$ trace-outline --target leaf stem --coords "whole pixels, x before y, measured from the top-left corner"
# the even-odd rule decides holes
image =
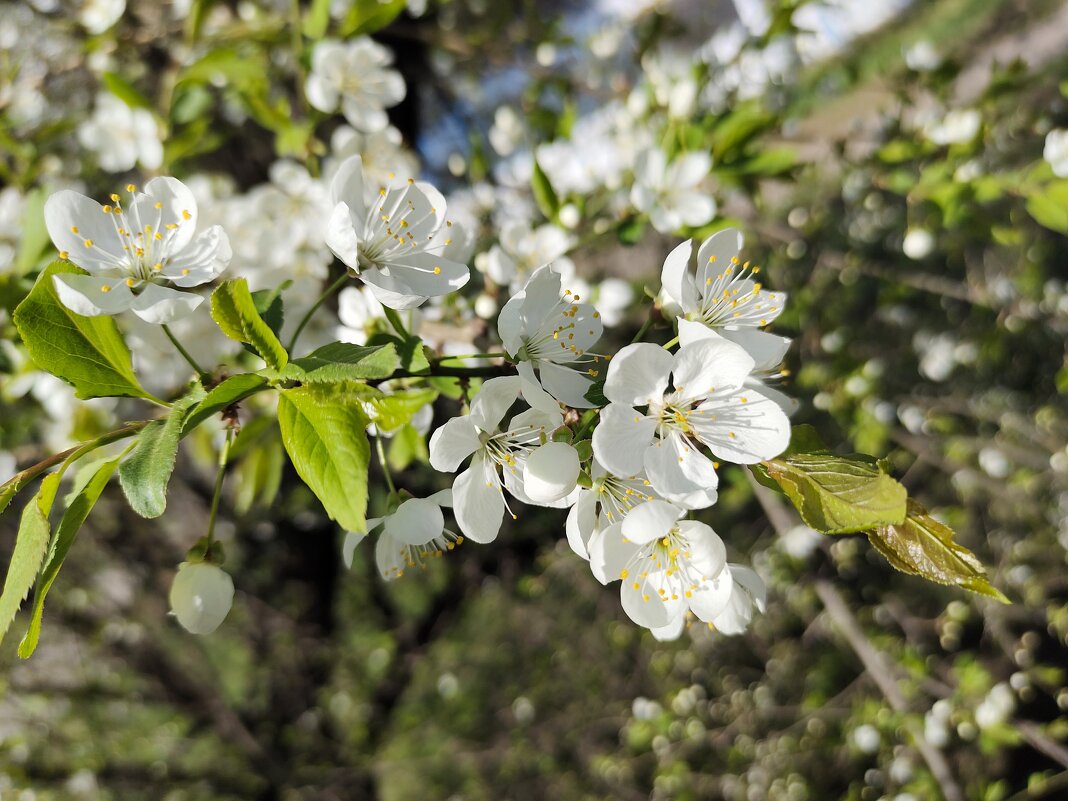
[[[322,305],[325,301],[345,285],[348,281],[349,277],[347,273],[343,273],[340,277],[331,284],[320,296],[304,315],[297,327],[286,350],[292,353],[301,334],[308,324],[314,314]]]
[[[396,494],[396,490],[387,461],[381,436],[376,434],[375,439],[377,456],[382,468],[391,497]]]
[[[403,339],[407,340],[410,336],[397,311],[388,307],[383,307],[386,318],[401,337]]]
[[[674,346],[678,344],[679,340],[678,335],[662,346],[665,349],[669,349]]]
[[[210,374],[203,370],[189,352],[183,346],[168,326],[163,323],[162,330],[184,359],[193,369],[196,373],[198,378],[202,382],[210,378]]]
[[[221,497],[221,493],[231,446],[234,434],[232,426],[227,426],[225,440],[219,456],[218,469],[214,485],[213,494],[210,510],[206,536],[209,549],[214,540],[214,531]]]

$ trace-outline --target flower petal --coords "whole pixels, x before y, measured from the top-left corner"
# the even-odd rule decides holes
[[[423,545],[440,536],[444,528],[444,519],[441,509],[436,503],[424,498],[409,498],[401,504],[394,513],[386,518],[384,526],[384,533],[401,543],[409,545]]]
[[[158,233],[162,235],[167,254],[176,255],[193,242],[198,216],[198,209],[195,197],[190,189],[174,177],[156,177],[147,182],[143,193],[138,194],[131,205],[129,215],[131,223],[137,226],[137,230],[149,234]],[[151,231],[146,231],[146,226],[151,226]]]
[[[133,300],[130,307],[137,316],[149,323],[156,324],[165,324],[190,313],[205,300],[202,296],[189,292],[183,292],[148,282]]]
[[[703,340],[681,347],[674,356],[672,374],[675,387],[682,399],[687,400],[703,398],[711,393],[736,389],[741,386],[754,367],[753,359],[740,346],[719,338]]]
[[[568,443],[551,441],[534,449],[527,458],[523,470],[523,483],[526,494],[537,503],[549,503],[563,498],[574,490],[580,470],[580,464],[577,450]]]
[[[578,495],[576,502],[570,509],[566,519],[565,530],[567,540],[573,551],[579,556],[588,561],[590,556],[587,544],[593,535],[597,526],[596,493],[590,490],[582,490]]]
[[[629,540],[640,545],[665,537],[675,526],[683,511],[678,507],[665,501],[655,499],[637,505],[630,511],[622,522],[622,534]]]
[[[658,494],[671,501],[686,508],[704,508],[713,504],[717,498],[718,477],[711,460],[685,442],[679,433],[673,431],[645,451],[643,464],[649,480]]]
[[[94,316],[115,314],[129,309],[133,300],[133,295],[123,279],[89,275],[73,274],[58,274],[53,276],[53,283],[60,301],[69,309],[82,316]]]
[[[689,265],[692,252],[692,240],[686,240],[671,251],[664,262],[661,279],[664,293],[669,299],[682,308],[684,314],[697,311],[697,292],[694,285],[694,281],[689,271]]]
[[[739,328],[734,330],[728,329],[721,329],[719,333],[723,337],[743,348],[755,362],[754,371],[767,371],[778,367],[782,362],[792,342],[790,338],[777,335],[754,328]]]
[[[743,246],[744,241],[741,233],[737,229],[727,228],[714,234],[703,242],[698,252],[697,261],[697,289],[699,294],[703,296],[705,288],[711,285],[715,278],[722,270],[731,265],[732,259],[737,257]]]
[[[226,269],[232,259],[232,251],[228,237],[221,227],[217,225],[209,228],[196,237],[189,246],[168,261],[160,274],[171,281],[174,285],[182,287],[195,287],[214,280]]]
[[[479,433],[469,416],[454,417],[433,432],[429,445],[430,464],[437,470],[444,472],[455,472],[463,461],[480,447]]]
[[[612,403],[603,409],[592,439],[592,446],[598,460],[613,474],[624,477],[634,476],[644,469],[644,454],[652,443],[657,424],[655,418],[644,416],[625,404]]]
[[[453,485],[454,513],[458,525],[465,536],[475,542],[482,543],[492,542],[498,535],[503,517],[505,506],[499,485],[494,474],[495,467],[479,453],[473,460],[470,468],[459,475]]]
[[[330,189],[330,200],[333,205],[345,204],[352,220],[357,223],[362,223],[366,216],[364,171],[361,156],[355,155],[344,160],[339,166],[331,182]]]
[[[526,361],[520,361],[517,367],[524,399],[533,407],[548,412],[559,411],[559,402],[543,389],[530,362]]]
[[[585,399],[585,394],[592,384],[594,379],[586,373],[548,362],[543,361],[540,365],[540,377],[542,386],[552,397],[570,407],[582,409],[595,407],[597,405]]]
[[[75,264],[92,273],[110,270],[125,264],[126,260],[122,241],[118,233],[115,219],[93,200],[72,190],[62,190],[50,196],[44,205],[44,217],[47,230],[56,248]]]
[[[522,383],[518,376],[505,376],[490,379],[484,382],[480,390],[471,403],[470,420],[479,430],[489,433],[496,432],[505,414],[518,398]]]
[[[720,459],[738,464],[751,464],[778,456],[786,449],[790,438],[790,421],[779,405],[754,390],[744,387],[729,394],[716,397],[700,405],[697,412],[690,419],[697,437]]]
[[[603,584],[622,579],[624,570],[641,548],[637,544],[623,537],[620,523],[616,523],[592,535],[588,542],[590,567],[595,577]]]
[[[673,356],[662,347],[649,343],[635,343],[622,348],[610,361],[604,388],[605,397],[612,402],[632,406],[640,406],[662,399],[667,386],[673,363]]]

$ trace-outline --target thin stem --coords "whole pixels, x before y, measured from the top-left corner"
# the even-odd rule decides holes
[[[417,372],[411,371],[399,370],[393,373],[388,380],[399,378],[423,378],[446,377],[469,378],[485,378],[510,375],[514,375],[514,367],[510,364],[505,365],[495,365],[470,368],[435,366],[430,370]]]
[[[599,417],[599,410],[595,410],[596,414],[592,415],[575,434],[574,440],[576,441],[580,440],[593,426]]]
[[[192,367],[200,380],[210,378],[210,374],[205,371],[200,367],[192,356],[183,346],[167,325],[163,323],[162,330],[188,364]]]
[[[50,468],[75,456],[79,457],[91,451],[138,433],[150,422],[146,420],[133,423],[102,435],[93,440],[83,443],[51,456],[17,473],[0,487],[0,508],[26,484],[32,481]]]
[[[674,346],[678,344],[679,340],[678,335],[663,345],[663,349],[669,349]]]
[[[396,494],[396,490],[387,461],[381,436],[376,435],[375,439],[377,455],[383,471],[391,496]]]
[[[214,531],[221,497],[221,493],[231,445],[233,438],[233,428],[228,426],[226,430],[226,437],[219,456],[217,475],[215,481],[206,536],[209,549],[214,540]]]
[[[344,273],[323,292],[323,293],[309,309],[301,320],[290,341],[287,350],[292,353],[301,334],[310,321],[315,312],[319,309],[324,302],[348,282],[349,278],[348,274]]]
[[[487,353],[480,353],[460,355],[447,355],[434,358],[430,360],[433,365],[447,360],[462,360],[483,358],[488,359],[498,358],[511,360],[511,358],[506,352],[489,352]]]
[[[630,343],[636,343],[640,341],[651,327],[654,321],[651,313],[644,322]]]

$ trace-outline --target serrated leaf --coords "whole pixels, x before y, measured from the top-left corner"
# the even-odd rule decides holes
[[[973,592],[987,596],[1004,603],[1011,603],[1003,594],[989,583],[985,570],[973,553],[954,541],[954,533],[950,528],[932,517],[924,506],[909,498],[906,519],[900,524],[883,526],[867,533],[871,543],[897,570],[941,584],[958,586]]]
[[[229,377],[216,386],[198,403],[189,412],[184,422],[183,433],[187,433],[211,416],[265,388],[268,381],[260,375],[249,373]]]
[[[15,545],[5,579],[3,590],[0,594],[0,642],[3,639],[23,601],[33,586],[48,548],[50,533],[49,516],[63,472],[62,469],[45,477],[38,492],[27,504],[23,511]]]
[[[260,290],[251,293],[254,305],[257,311],[275,335],[280,337],[282,328],[284,324],[284,302],[281,294],[293,284],[292,280],[287,280],[278,286],[271,289]]]
[[[165,419],[152,421],[142,430],[130,455],[119,468],[120,484],[132,509],[144,518],[157,518],[166,510],[166,491],[174,465],[185,421],[191,408],[205,397],[203,390],[199,388],[173,404],[170,414]]]
[[[347,343],[335,342],[324,346],[301,358],[293,360],[282,374],[284,378],[309,383],[317,383],[388,378],[400,367],[400,360],[394,342],[376,346],[361,346]]]
[[[216,289],[211,298],[211,316],[225,335],[236,341],[251,345],[272,370],[281,371],[288,363],[288,355],[278,338],[258,312],[245,278],[226,281]]]
[[[775,481],[798,510],[805,523],[816,530],[828,534],[858,533],[881,525],[898,524],[905,520],[907,492],[903,486],[881,470],[874,458],[863,455],[840,456],[827,452],[787,454],[762,463],[769,478]]]
[[[119,464],[119,458],[95,464],[92,474],[68,503],[48,550],[48,557],[37,581],[29,627],[18,649],[19,657],[24,658],[31,656],[37,646],[42,622],[44,601],[56,578],[80,528],[85,521]]]
[[[328,515],[347,531],[364,532],[368,490],[367,485],[370,450],[365,429],[369,421],[360,402],[359,394],[344,385],[315,384],[281,391],[278,405],[278,417],[283,443],[296,471],[319,499]]]
[[[78,268],[64,261],[55,261],[43,271],[30,292],[14,311],[14,322],[35,364],[72,385],[80,399],[115,396],[156,399],[140,386],[132,367],[131,354],[111,316],[86,317],[76,314],[60,302],[53,283],[53,276],[60,274],[87,274]]]
[[[532,182],[532,193],[539,208],[547,219],[552,220],[557,216],[560,206],[560,202],[547,176],[535,159],[533,163]]]

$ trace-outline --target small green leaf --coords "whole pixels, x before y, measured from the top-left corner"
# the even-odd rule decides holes
[[[316,383],[389,378],[398,368],[400,363],[395,344],[391,342],[383,345],[373,346],[360,346],[336,341],[324,346],[301,358],[293,360],[283,373],[284,378],[309,383]]]
[[[154,107],[149,100],[121,75],[115,72],[104,72],[102,76],[103,83],[109,92],[131,108],[139,108],[152,111]]]
[[[245,278],[226,281],[216,289],[211,298],[211,315],[225,335],[234,340],[251,345],[272,370],[281,371],[288,363],[288,355],[275,334],[257,310]]]
[[[52,278],[58,274],[86,274],[82,270],[64,261],[56,261],[43,271],[32,289],[15,311],[14,322],[35,364],[74,386],[80,399],[113,396],[139,397],[157,400],[140,386],[132,367],[131,355],[113,319],[109,316],[87,317],[76,314],[59,301]]]
[[[362,388],[361,401],[365,414],[382,432],[393,432],[410,422],[416,413],[436,398],[438,393],[431,388],[406,390],[386,394],[370,388]]]
[[[255,506],[268,507],[276,497],[281,484],[285,460],[285,455],[279,435],[277,427],[272,425],[263,432],[262,440],[256,447],[249,449],[234,471],[237,482],[234,504],[235,511],[239,514],[245,514]]]
[[[359,35],[368,35],[377,31],[393,22],[406,6],[408,0],[354,0],[351,5],[348,14],[343,20],[340,27],[340,32],[343,38]]]
[[[281,294],[293,284],[292,280],[287,280],[275,288],[256,291],[251,293],[256,310],[274,333],[280,337],[284,321],[284,302]]]
[[[608,401],[604,394],[604,381],[600,380],[591,383],[584,395],[584,399],[598,408],[600,408],[608,405]]]
[[[15,545],[0,598],[0,642],[4,637],[24,599],[32,588],[48,548],[50,533],[49,516],[63,473],[62,469],[45,477],[36,496],[29,501],[23,511]]]
[[[404,471],[413,461],[425,464],[429,462],[429,454],[425,437],[409,424],[402,427],[391,437],[387,453],[387,458],[390,469],[397,472]]]
[[[532,183],[532,189],[535,200],[540,210],[547,219],[552,220],[556,218],[560,208],[560,202],[547,176],[535,159],[533,164]]]
[[[643,217],[637,216],[624,222],[618,229],[617,236],[620,243],[628,246],[632,246],[640,242],[645,234],[646,226],[646,221]]]
[[[46,197],[43,190],[35,189],[27,195],[22,217],[18,249],[13,266],[14,275],[21,276],[30,271],[41,257],[50,240],[45,226],[43,210]]]
[[[954,541],[952,530],[931,516],[925,508],[916,501],[909,499],[906,519],[900,524],[883,526],[867,533],[872,544],[897,570],[941,584],[958,586],[970,591],[987,596],[1006,604],[1011,602],[987,580],[985,569],[973,553]]]
[[[805,523],[818,531],[828,534],[858,533],[880,525],[899,524],[905,520],[906,489],[881,469],[874,458],[864,455],[840,456],[823,451],[812,453],[788,453],[762,464],[769,478],[775,481],[798,510]]]
[[[183,434],[187,433],[213,415],[267,387],[267,379],[256,374],[248,373],[229,377],[216,386],[197,404],[189,412],[184,422]]]
[[[1039,187],[1029,195],[1026,206],[1028,212],[1037,222],[1045,227],[1060,233],[1068,234],[1068,180],[1062,181],[1053,181],[1043,187]]]
[[[331,0],[313,0],[304,16],[303,29],[304,35],[313,40],[321,39],[327,31],[330,19]]]
[[[370,450],[365,429],[369,421],[359,400],[359,385],[316,384],[281,391],[278,404],[278,417],[283,443],[298,474],[319,499],[328,515],[348,531],[360,532],[366,529],[367,484]]]
[[[52,540],[47,559],[38,580],[34,596],[31,621],[27,632],[19,646],[18,653],[21,658],[27,658],[33,654],[38,642],[42,621],[44,601],[69,551],[80,528],[96,503],[120,463],[118,458],[94,466],[94,472],[85,484],[68,503],[68,507],[62,517]]]
[[[166,510],[166,491],[175,462],[179,443],[186,418],[191,408],[204,398],[204,392],[199,388],[174,403],[170,413],[166,418],[149,423],[140,433],[134,449],[119,469],[120,484],[132,509],[142,517],[157,518]]]

